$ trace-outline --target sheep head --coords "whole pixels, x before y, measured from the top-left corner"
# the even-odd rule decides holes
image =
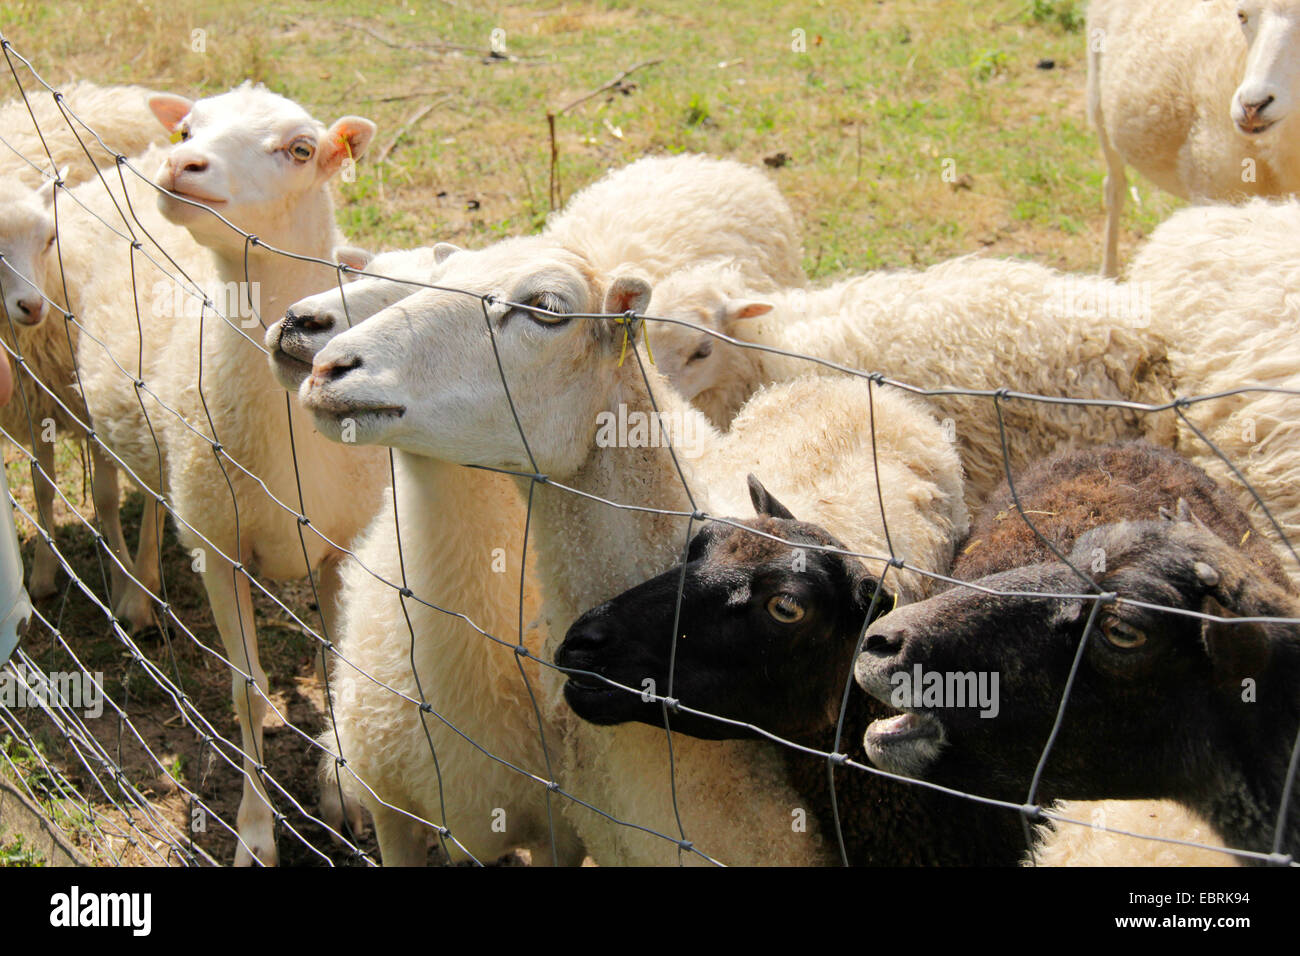
[[[0,301],[9,320],[19,326],[35,326],[42,322],[47,313],[46,302],[41,290],[57,286],[58,268],[55,246],[55,222],[53,214],[55,181],[50,180],[34,191],[17,184],[0,186],[0,262]]]
[[[701,409],[718,429],[726,429],[735,410],[739,408],[760,381],[759,352],[731,344],[712,332],[733,338],[744,338],[745,321],[772,312],[773,305],[746,293],[739,268],[732,264],[709,262],[674,273],[655,286],[649,306],[649,315],[670,321],[649,321],[647,333],[660,369],[684,398]]]
[[[960,586],[887,615],[872,625],[854,671],[859,686],[903,713],[871,724],[864,739],[869,758],[882,768],[1009,800],[1023,800],[1051,731],[1076,654],[1079,662],[1060,732],[1044,767],[1039,798],[1128,799],[1201,797],[1228,773],[1232,755],[1268,753],[1263,741],[1277,742],[1276,721],[1294,738],[1297,715],[1294,700],[1279,710],[1254,701],[1295,698],[1269,662],[1284,645],[1293,655],[1300,637],[1294,624],[1231,623],[1233,617],[1296,615],[1295,598],[1263,579],[1255,566],[1183,510],[1176,520],[1125,522],[1095,528],[1079,537],[1069,557],[1074,567],[1093,571],[1100,590],[1119,597],[1094,609],[1084,583],[1065,565],[1055,561],[1001,572],[975,582],[999,595]],[[970,676],[996,678],[997,700],[985,708],[953,698],[953,690],[971,687]],[[1286,760],[1288,747],[1267,759]]]
[[[311,377],[302,384],[299,397],[323,434],[342,441],[385,445],[447,461],[520,470],[533,468],[519,431],[521,427],[538,469],[560,480],[577,472],[593,451],[600,413],[618,405],[622,384],[639,371],[635,362],[620,363],[638,336],[639,322],[570,318],[572,314],[643,312],[649,298],[649,284],[633,275],[596,276],[582,258],[539,237],[507,240],[480,251],[457,251],[444,260],[438,283],[443,289],[419,291],[333,339],[316,356]]]
[[[296,392],[310,373],[316,354],[332,339],[380,311],[419,291],[423,285],[436,282],[441,262],[457,248],[446,243],[438,243],[431,249],[403,250],[371,256],[348,247],[336,248],[335,257],[342,265],[376,274],[360,278],[345,271],[342,280],[333,287],[290,305],[283,317],[269,327],[264,340],[273,373],[282,386]]]
[[[375,133],[374,123],[353,115],[341,118],[327,129],[296,103],[247,82],[228,93],[195,101],[168,93],[151,96],[149,106],[175,140],[156,176],[156,184],[168,192],[158,195],[158,207],[168,219],[186,227],[205,245],[237,244],[242,247],[242,239],[207,211],[214,210],[244,231],[268,240],[301,242],[302,236],[292,236],[294,228],[332,228],[332,222],[301,222],[296,209],[303,199],[364,153]]]
[[[1237,7],[1237,15],[1248,46],[1248,50],[1243,77],[1231,100],[1231,118],[1240,131],[1251,136],[1262,134],[1288,118],[1292,114],[1300,92],[1300,5],[1291,0],[1242,0]]]
[[[786,737],[806,738],[834,725],[857,640],[869,613],[880,613],[894,602],[857,558],[815,549],[844,547],[820,526],[799,521],[751,475],[750,490],[757,517],[733,524],[709,522],[691,540],[685,562],[584,614],[571,626],[555,658],[558,665],[575,672],[565,684],[565,698],[578,715],[599,725],[636,721],[663,726],[663,705],[643,692],[670,696],[695,709],[754,725]],[[752,736],[747,728],[685,712],[670,716],[671,729],[699,738],[724,739]],[[634,689],[629,693],[590,675],[595,674]]]

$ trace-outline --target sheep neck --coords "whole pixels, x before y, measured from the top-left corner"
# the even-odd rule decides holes
[[[845,852],[851,865],[1015,865],[1025,852],[1024,831],[1017,816],[1007,810],[985,806],[963,798],[948,796],[909,782],[895,781],[849,767],[835,772],[835,792]],[[782,747],[790,779],[815,815],[829,844],[836,845],[835,817],[826,760]],[[869,722],[895,712],[855,688],[846,710],[839,749],[862,761],[858,747]],[[836,726],[830,725],[798,742],[826,752],[835,750]],[[839,693],[833,701],[838,712]]]
[[[284,396],[273,384],[271,371],[259,348],[264,328],[279,318],[291,304],[328,286],[332,279],[326,266],[270,251],[266,246],[329,261],[339,238],[333,220],[333,206],[325,184],[275,209],[257,224],[258,245],[253,245],[238,237],[209,247],[220,289],[238,289],[241,319],[211,322],[216,332],[205,340],[205,351],[212,349],[239,359],[221,364],[223,388],[232,387],[232,379],[238,379],[245,402],[261,397],[280,407]],[[257,297],[256,322],[247,297],[254,289]],[[307,421],[296,403],[292,403],[292,414]]]
[[[398,525],[419,536],[417,540],[402,538],[406,583],[420,599],[463,613],[491,636],[510,643],[517,638],[520,578],[517,560],[523,541],[522,515],[511,480],[505,476],[394,450],[394,487]],[[431,609],[417,608],[416,615],[433,615],[430,627],[421,628],[417,653],[430,662],[419,673],[452,666],[453,660],[477,681],[516,667],[514,655],[493,640],[462,624],[458,618]],[[493,566],[493,550],[501,547],[514,565],[502,571]],[[528,621],[531,609],[525,607],[524,622]]]
[[[569,624],[585,610],[666,569],[679,555],[686,539],[688,519],[675,515],[613,507],[586,495],[625,505],[682,512],[692,509],[671,450],[662,444],[648,447],[625,447],[619,444],[603,447],[593,441],[586,459],[574,474],[560,480],[584,496],[544,483],[533,492],[533,524],[538,545],[538,567],[548,598],[548,616],[552,624],[547,651],[554,651]],[[681,422],[694,415],[693,425],[706,440],[713,435],[704,417],[680,399],[653,367],[646,365],[647,385],[636,362],[630,360],[617,370],[607,410],[611,415],[652,415],[656,409],[670,422]],[[681,468],[700,508],[704,505],[694,463],[679,457]],[[529,481],[523,478],[521,488],[527,497]]]

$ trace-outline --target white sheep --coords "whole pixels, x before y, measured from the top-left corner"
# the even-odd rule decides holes
[[[326,260],[339,245],[328,181],[368,146],[375,128],[368,120],[345,116],[327,130],[299,105],[247,83],[228,93],[195,102],[176,96],[155,95],[149,103],[161,122],[183,140],[156,157],[158,184],[173,195],[160,195],[151,183],[131,181],[131,207],[168,251],[187,256],[186,271],[231,294],[221,311],[175,308],[170,285],[135,315],[128,273],[114,273],[86,298],[78,357],[96,433],[147,483],[163,480],[178,522],[182,545],[195,556],[232,671],[233,699],[241,727],[245,780],[238,818],[240,841],[235,863],[276,862],[272,814],[259,773],[267,683],[258,659],[248,569],[273,579],[293,579],[319,568],[319,605],[329,625],[341,551],[379,507],[387,456],[376,451],[345,448],[323,441],[275,385],[261,347],[246,331],[335,280],[329,267],[268,252],[267,245]],[[214,216],[212,209],[260,239],[255,245]],[[143,412],[130,379],[135,374],[148,385]],[[302,527],[296,516],[299,506],[311,523]]]
[[[1241,206],[1213,205],[1183,209],[1155,230],[1139,250],[1130,269],[1130,281],[1150,302],[1154,328],[1169,342],[1169,364],[1176,391],[1182,397],[1210,395],[1251,387],[1281,391],[1248,391],[1197,403],[1183,410],[1187,419],[1221,451],[1259,495],[1291,545],[1287,546],[1257,502],[1219,455],[1173,412],[1148,417],[1148,426],[1162,430],[1177,425],[1175,448],[1233,492],[1260,532],[1278,546],[1291,580],[1300,588],[1300,561],[1291,549],[1300,547],[1300,383],[1300,305],[1294,293],[1300,286],[1300,263],[1295,254],[1300,227],[1300,201],[1253,200]]]
[[[428,830],[416,817],[448,825],[455,839],[444,842],[451,855],[490,858],[518,845],[530,848],[536,861],[552,859],[544,793],[536,781],[491,759],[431,715],[422,715],[410,701],[424,698],[483,749],[540,775],[544,772],[536,715],[510,648],[499,645],[459,618],[407,599],[362,569],[371,567],[389,581],[405,580],[415,596],[464,615],[489,634],[514,641],[519,612],[519,569],[493,568],[493,548],[514,554],[523,541],[526,512],[512,478],[397,451],[394,458],[405,575],[401,574],[392,505],[378,516],[356,548],[358,564],[346,566],[339,655],[333,698],[334,727],[322,733],[321,743],[333,751],[336,739],[349,768],[338,779],[373,815],[385,865],[423,862]],[[538,239],[515,241],[510,248],[553,243],[557,229],[600,245],[614,256],[640,255],[650,268],[668,272],[692,261],[714,236],[723,247],[742,253],[747,274],[761,283],[768,270],[788,281],[798,268],[799,242],[787,204],[765,175],[736,163],[687,156],[643,160],[615,171],[575,196]],[[299,382],[318,348],[393,300],[407,305],[409,287],[379,279],[361,279],[297,302],[266,336],[276,374],[288,388]],[[439,244],[429,249],[375,256],[366,271],[441,283],[443,265],[465,259],[451,245]],[[557,863],[578,862],[582,847],[555,805]],[[569,715],[557,716],[538,687],[544,731],[556,756]],[[538,587],[530,570],[524,593],[526,623],[538,612]],[[740,244],[733,233],[759,221],[767,224],[758,242]],[[530,628],[524,640],[533,655],[542,654],[541,636]],[[701,188],[716,198],[707,206],[694,206]],[[332,760],[323,764],[329,781],[335,776]]]
[[[659,279],[686,265],[718,259],[730,260],[758,288],[800,287],[807,282],[801,263],[801,242],[792,211],[772,180],[753,169],[732,161],[688,154],[672,157],[649,157],[613,171],[573,196],[561,211],[551,214],[541,235],[573,249],[590,248],[604,262],[635,263],[642,274]],[[288,314],[269,328],[265,343],[273,358],[273,370],[287,388],[295,389],[310,370],[313,357],[326,342],[358,321],[418,291],[420,286],[391,282],[389,278],[434,284],[442,261],[458,248],[447,242],[427,247],[386,252],[372,258],[356,255],[350,265],[378,275],[358,278],[295,303]]]
[[[77,209],[71,197],[59,200],[60,241],[55,241],[56,184],[52,179],[35,191],[8,178],[0,182],[0,249],[4,256],[0,279],[5,319],[0,322],[0,340],[9,354],[22,357],[14,400],[0,410],[0,424],[8,435],[30,448],[34,458],[33,489],[39,522],[47,533],[51,531],[55,470],[54,444],[58,436],[84,437],[83,422],[89,421],[77,380],[74,353],[80,334],[78,323],[63,321],[70,302],[75,313],[80,310],[82,290],[103,265],[93,259],[97,243],[107,242],[109,231]],[[137,631],[152,621],[147,590],[156,588],[159,580],[156,513],[150,502],[144,509],[138,555],[130,561],[117,512],[117,466],[98,444],[90,443],[92,472],[102,530],[116,560],[110,563],[113,609]],[[40,598],[54,594],[59,560],[42,535],[37,541],[27,584],[31,597]],[[67,272],[60,270],[61,255]]]
[[[95,177],[95,167],[113,166],[114,152],[131,157],[165,141],[166,134],[149,109],[150,90],[137,86],[101,86],[85,81],[69,84],[61,93],[69,113],[78,119],[67,118],[48,89],[38,83],[27,87],[27,102],[18,97],[0,106],[0,177],[37,188],[58,170],[64,182],[71,186]],[[116,178],[116,172],[104,172],[106,178]]]
[[[1128,0],[1093,0],[1088,9],[1088,113],[1098,132],[1107,168],[1105,191],[1107,219],[1103,275],[1118,275],[1118,237],[1126,187],[1124,165],[1128,162],[1160,188],[1185,199],[1227,199],[1286,194],[1300,189],[1300,113],[1296,109],[1300,86],[1300,4],[1294,0],[1166,0],[1158,4]]]
[[[91,129],[66,119],[51,93],[41,85],[27,91],[28,102],[16,98],[0,107],[0,233],[0,288],[9,320],[0,323],[0,339],[11,354],[21,354],[26,373],[43,383],[57,398],[33,382],[20,383],[14,402],[0,412],[0,424],[8,434],[29,446],[43,475],[54,478],[54,444],[50,433],[81,436],[81,429],[73,417],[86,419],[72,361],[79,330],[50,316],[49,301],[60,309],[66,308],[54,241],[54,179],[70,186],[93,177],[97,166],[109,166],[114,159],[95,136],[117,151],[131,156],[164,139],[166,134],[148,108],[149,90],[135,86],[104,87],[78,81],[61,92],[65,106]],[[128,561],[116,511],[102,516],[107,539],[122,565],[111,564],[114,602],[136,630],[149,622],[148,605],[122,568],[131,567],[146,587],[158,581],[156,548],[150,545],[155,529],[153,509],[147,507],[141,537],[143,545],[135,563]],[[37,599],[54,593],[59,560],[41,537],[37,542],[27,589]],[[38,473],[32,477],[38,518],[48,533],[55,487]],[[110,459],[92,446],[92,463],[102,485],[116,474]]]
[[[996,407],[989,393],[1002,388],[1043,395],[1103,400],[1166,401],[1171,395],[1164,344],[1144,328],[1151,318],[1129,288],[1101,278],[1069,276],[1030,262],[964,257],[919,271],[873,272],[819,289],[761,293],[746,289],[744,278],[724,263],[681,271],[655,288],[648,315],[690,323],[647,322],[647,338],[663,360],[663,371],[722,428],[759,386],[811,373],[838,374],[826,366],[776,352],[732,345],[708,334],[709,329],[755,345],[818,358],[924,388],[982,390],[982,395],[938,395],[930,401],[960,447],[973,507],[1006,476]],[[1122,409],[1005,399],[1000,402],[1011,466],[1017,467],[1072,442],[1100,443],[1143,434],[1142,414]]]
[[[654,368],[623,354],[625,337],[634,345],[637,330],[616,322],[544,317],[507,307],[492,310],[495,339],[529,447],[525,450],[501,386],[479,299],[448,292],[421,292],[340,335],[322,350],[299,395],[325,434],[338,435],[341,415],[356,421],[356,439],[448,461],[532,471],[586,493],[580,496],[546,482],[534,490],[532,518],[551,654],[567,626],[589,607],[664,569],[680,554],[687,522],[677,514],[611,508],[599,499],[630,504],[639,509],[691,510],[673,457],[661,436],[670,435],[699,507],[735,514],[745,490],[735,477],[750,471],[780,476],[797,469],[807,485],[832,487],[835,479],[818,468],[832,458],[843,427],[866,430],[866,382],[801,381],[762,393],[725,439],[673,392]],[[790,811],[796,804],[779,754],[760,744],[674,739],[676,792],[688,838],[695,833],[701,849],[737,863],[813,863],[827,859],[827,847],[817,834],[791,834]],[[644,310],[650,287],[633,275],[607,278],[607,264],[536,239],[523,239],[448,258],[440,284],[561,312]],[[562,709],[556,675],[542,674],[546,701],[566,723],[562,782],[578,796],[621,819],[677,836],[665,734],[646,727],[598,728],[578,725]],[[641,831],[609,824],[579,805],[565,809],[592,854],[601,862],[676,862],[677,846]],[[857,389],[853,403],[833,400],[836,384]],[[438,328],[438,336],[422,337],[416,328]]]

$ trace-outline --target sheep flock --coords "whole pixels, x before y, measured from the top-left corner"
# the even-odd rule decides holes
[[[156,683],[238,783],[229,864],[274,866],[304,818],[365,862],[411,866],[525,854],[534,865],[1238,865],[1300,862],[1300,548],[1300,253],[1300,1],[1092,0],[1086,26],[1087,106],[1106,169],[1097,274],[1073,274],[1030,260],[969,254],[923,268],[808,280],[801,225],[771,173],[727,157],[651,154],[612,169],[571,196],[537,231],[465,249],[432,234],[422,247],[362,250],[345,235],[337,204],[381,131],[361,115],[321,115],[252,81],[208,97],[78,81],[56,93],[37,82],[0,108],[0,343],[16,384],[0,426],[32,481],[25,585],[44,623],[56,617],[70,577],[132,659],[166,660],[170,640],[192,640],[162,573],[170,552],[190,563],[220,641],[205,653],[228,686],[230,713],[202,712],[182,673],[152,665]],[[266,606],[315,662],[319,712],[308,727],[270,687]],[[57,522],[73,505],[56,479],[55,433],[81,448],[93,513],[80,517],[99,571],[84,579]],[[1127,167],[1190,204],[1157,226],[1122,267],[1118,250]],[[313,786],[286,785],[268,771],[268,752],[293,744]],[[135,542],[123,531],[123,492],[143,500]]]

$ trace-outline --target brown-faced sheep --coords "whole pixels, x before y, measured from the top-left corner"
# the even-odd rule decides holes
[[[1225,621],[1218,618],[1300,617],[1300,608],[1271,549],[1261,547],[1244,514],[1195,467],[1171,454],[1138,444],[1093,450],[1043,464],[1016,483],[1022,511],[1071,563],[1049,557],[1007,517],[1009,489],[982,516],[953,574],[980,587],[955,586],[923,602],[899,609],[871,625],[854,673],[860,686],[902,712],[871,725],[864,741],[876,765],[995,798],[1025,800],[1068,682],[1071,692],[1039,784],[1037,799],[1172,799],[1204,817],[1228,846],[1268,855],[1300,714],[1300,634],[1295,623]],[[993,721],[945,700],[922,699],[913,675],[977,673],[999,674],[1003,706]],[[1295,855],[1300,818],[1293,800],[1283,851]],[[1079,506],[1096,495],[1106,507]],[[1089,593],[1116,595],[1096,603]]]

